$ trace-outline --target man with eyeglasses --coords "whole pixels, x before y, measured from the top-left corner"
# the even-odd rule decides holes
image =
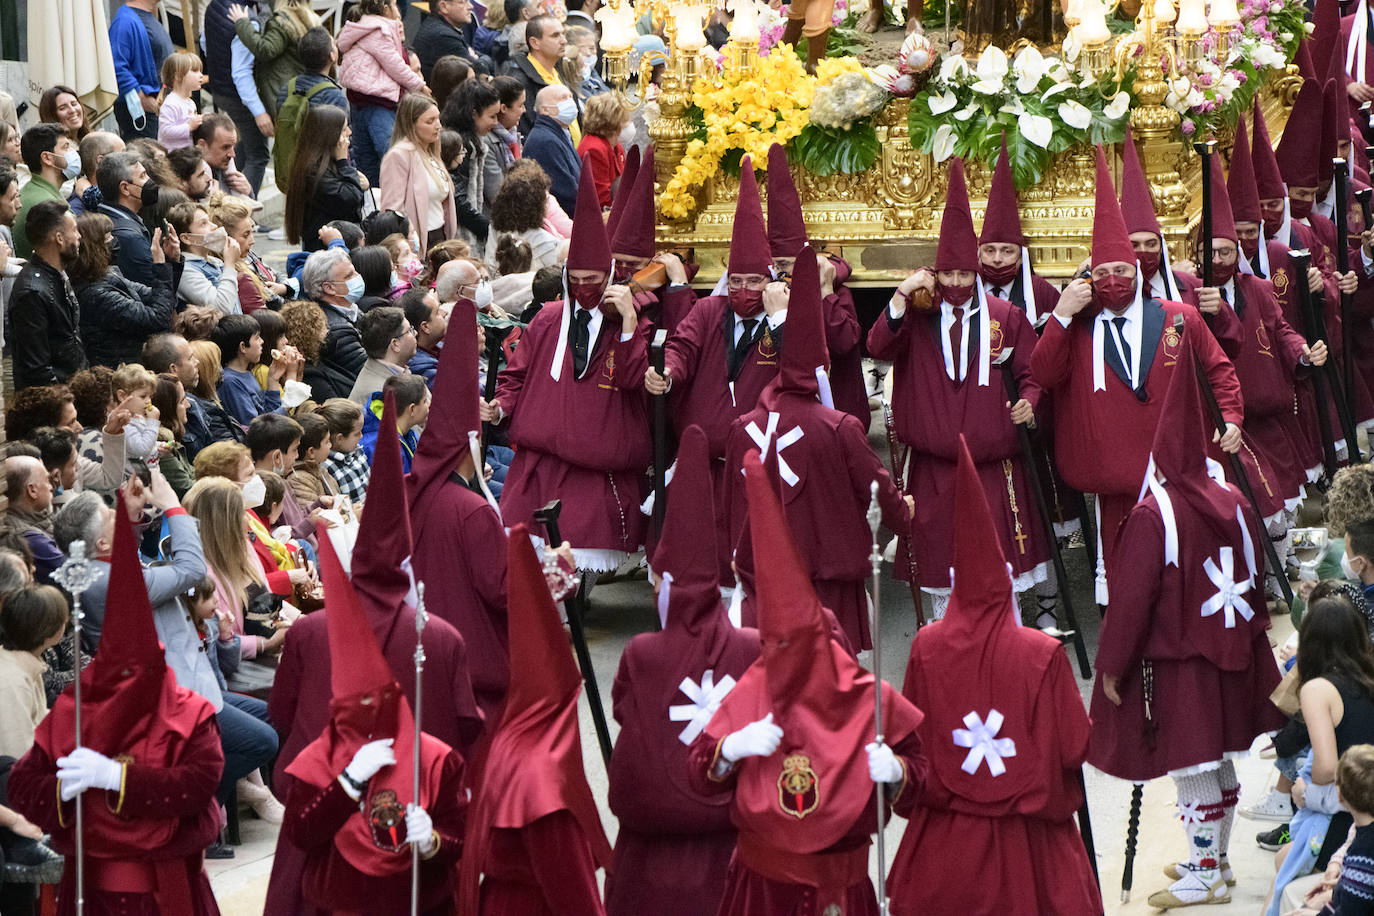
[[[738,417],[754,409],[764,388],[777,376],[789,295],[786,284],[772,280],[770,251],[751,160],[746,157],[741,172],[741,184],[733,227],[725,295],[702,298],[681,322],[667,342],[663,375],[650,368],[644,375],[644,387],[652,396],[671,391],[670,406],[672,423],[678,431],[696,424],[706,433],[716,491],[718,555],[722,588],[735,585],[730,563],[732,542],[725,512],[730,491],[724,461],[731,424]]]
[[[1032,378],[1055,398],[1055,442],[1059,468],[1069,485],[1096,496],[1098,530],[1097,603],[1106,606],[1118,528],[1139,497],[1156,429],[1162,421],[1161,406],[1173,372],[1192,371],[1195,356],[1205,370],[1227,425],[1225,434],[1214,438],[1227,453],[1241,449],[1242,398],[1234,369],[1195,307],[1154,297],[1144,290],[1105,156],[1099,146],[1090,278],[1079,277],[1067,285],[1031,357]],[[1175,315],[1185,320],[1181,335],[1174,325]]]
[[[358,320],[358,332],[368,357],[350,391],[348,398],[366,409],[375,394],[380,392],[387,379],[394,375],[408,373],[408,364],[417,347],[416,333],[403,310],[395,306],[375,307]]]

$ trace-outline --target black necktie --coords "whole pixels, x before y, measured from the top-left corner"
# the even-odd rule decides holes
[[[1230,300],[1226,287],[1221,287],[1219,290],[1220,296],[1222,301],[1229,304]]]
[[[993,294],[995,298],[1006,298],[1003,288],[999,286],[994,288]]]
[[[754,343],[754,336],[759,320],[755,318],[745,318],[743,322],[743,329],[735,345],[732,356],[731,379],[735,378],[741,370],[748,353]]]
[[[589,327],[593,314],[588,310],[579,307],[575,312],[573,331],[573,363],[575,377],[581,378],[587,366],[589,350]]]
[[[1128,377],[1133,379],[1131,368],[1132,356],[1130,345],[1127,339],[1125,328],[1127,320],[1125,316],[1119,316],[1112,319],[1117,329],[1119,344],[1119,349],[1123,363],[1123,368]]]

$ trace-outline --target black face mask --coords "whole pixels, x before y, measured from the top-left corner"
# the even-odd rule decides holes
[[[150,208],[156,206],[159,200],[159,184],[149,177],[142,186],[141,191],[141,206],[144,208]]]

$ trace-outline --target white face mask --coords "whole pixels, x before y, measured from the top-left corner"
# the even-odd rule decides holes
[[[628,123],[621,131],[618,139],[621,146],[628,148],[633,144],[637,132],[633,123]]]
[[[266,496],[266,486],[262,479],[255,473],[241,489],[246,508],[252,509],[261,506]]]
[[[559,102],[556,117],[560,124],[566,127],[572,124],[577,118],[577,109],[576,102],[570,97]]]
[[[212,230],[203,234],[188,234],[191,239],[199,239],[190,243],[196,244],[216,254],[223,254],[227,237],[227,231],[222,227],[217,227]]]
[[[482,279],[476,286],[474,296],[474,305],[479,310],[485,309],[491,304],[493,297],[492,287],[489,281]]]
[[[1362,582],[1360,575],[1355,571],[1350,562],[1350,557],[1343,552],[1340,563],[1343,575],[1349,580],[1356,582]]]

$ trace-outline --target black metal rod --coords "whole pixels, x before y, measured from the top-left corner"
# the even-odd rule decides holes
[[[574,649],[583,678],[592,717],[604,763],[609,768],[612,746],[608,725],[583,625],[583,615],[586,600],[585,581],[579,581],[578,588],[564,599],[565,606]],[[544,527],[546,535],[546,546],[550,549],[555,549],[562,544],[558,521],[561,510],[561,500],[554,499],[535,513],[535,519]]]
[[[1133,868],[1136,854],[1142,804],[1143,783],[1134,783],[1132,790],[1128,819],[1122,880],[1121,885],[1121,899],[1123,903],[1128,902],[1133,883]]]
[[[666,393],[652,396],[653,486],[654,499],[652,515],[652,528],[656,538],[661,535],[666,504],[667,430]],[[649,354],[652,368],[662,377],[665,369],[665,349],[667,330],[660,329],[655,331]]]
[[[1194,148],[1201,158],[1202,162],[1201,176],[1202,204],[1200,234],[1203,286],[1210,288],[1214,286],[1213,257],[1213,234],[1211,158],[1214,154],[1216,144],[1214,139],[1195,143]]]
[[[1081,765],[1078,774],[1080,790],[1083,794],[1083,801],[1078,810],[1077,817],[1080,832],[1087,856],[1100,892],[1101,886],[1101,880],[1096,859],[1095,845],[1087,796],[1086,784]]]
[[[1015,424],[1027,475],[1050,549],[1053,565],[1058,582],[1058,587],[1068,621],[1073,630],[1073,643],[1081,677],[1085,679],[1093,676],[1081,627],[1072,601],[1070,584],[1066,568],[1054,529],[1047,498],[1038,475],[1034,449],[1026,425]],[[1001,366],[1006,392],[1011,404],[1015,405],[1020,399],[1019,385],[1012,370],[1011,359],[1005,359]]]
[[[1218,436],[1225,435],[1227,424],[1209,378],[1195,350],[1189,345],[1197,381]],[[1278,556],[1274,544],[1261,524],[1261,539],[1267,563],[1278,582],[1288,609],[1293,606],[1294,596],[1282,562]],[[1264,517],[1239,455],[1235,453],[1226,453],[1233,482],[1249,503],[1258,521]],[[1182,336],[1185,322],[1181,314],[1174,317],[1174,326]]]
[[[488,328],[485,336],[487,362],[483,396],[489,403],[495,398],[497,387],[500,354],[502,341],[495,336],[494,329]],[[481,454],[483,466],[474,469],[476,474],[484,476],[487,453],[493,430],[493,424],[484,421]]]
[[[1312,377],[1315,391],[1317,417],[1323,449],[1323,462],[1328,478],[1334,477],[1339,465],[1333,434],[1331,430],[1330,405],[1336,402],[1336,392],[1327,373],[1327,365],[1312,367]],[[1294,266],[1294,276],[1298,294],[1303,334],[1309,346],[1324,338],[1324,321],[1314,301],[1307,279],[1307,274],[1311,264],[1311,253],[1306,250],[1290,251],[1290,258]]]
[[[1343,158],[1335,158],[1333,162],[1333,178],[1335,189],[1334,219],[1336,228],[1336,255],[1338,272],[1343,276],[1350,270],[1349,257],[1348,205],[1349,201],[1349,165]],[[1353,294],[1341,291],[1340,298],[1342,380],[1346,404],[1354,404],[1355,374],[1352,311],[1353,307]],[[1351,450],[1352,461],[1360,461]]]

